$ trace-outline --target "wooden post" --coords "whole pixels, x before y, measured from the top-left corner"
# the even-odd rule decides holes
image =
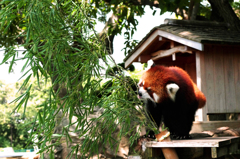
[[[166,159],[179,159],[177,154],[175,150],[175,148],[161,148],[162,151],[165,158]],[[170,137],[169,137],[165,139],[163,140],[165,141],[171,141]]]
[[[199,89],[204,93],[206,93],[206,83],[204,67],[204,54],[202,52],[198,51],[196,53],[196,83]],[[199,121],[207,121],[207,106],[206,106],[202,108],[197,111]]]
[[[166,159],[179,159],[177,154],[174,148],[161,148],[162,151],[165,158]],[[164,141],[167,142],[165,141],[169,142],[171,141],[170,136],[170,132],[167,130],[165,130],[160,133],[156,135],[155,135],[158,142]]]

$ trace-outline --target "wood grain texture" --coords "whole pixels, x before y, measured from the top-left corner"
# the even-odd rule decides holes
[[[207,111],[206,113],[212,112],[216,112],[216,107],[214,107],[216,99],[215,96],[214,79],[214,66],[213,59],[212,46],[207,46],[209,47],[205,47],[204,55],[205,71],[204,69],[205,74],[205,78],[206,82],[205,81],[206,86],[205,97],[206,95],[207,103],[206,105]]]
[[[236,104],[235,92],[234,75],[234,68],[233,61],[234,55],[231,47],[222,47],[222,49],[220,49],[224,51],[223,57],[224,61],[224,69],[225,93],[225,101],[226,109],[225,109],[221,112],[234,112],[234,111]]]
[[[234,112],[240,112],[240,54],[239,52],[240,48],[234,48],[233,53],[234,51],[234,62],[233,60],[234,70],[233,68],[234,72],[234,79],[235,93],[236,105],[233,109]]]
[[[182,53],[193,53],[190,51],[188,51],[186,46],[177,46],[170,49],[166,50],[160,50],[151,54],[151,56],[153,56],[152,60],[154,60],[154,61],[164,57],[169,56],[173,54],[181,52]]]
[[[224,75],[225,77],[224,67],[224,63],[223,59],[224,57],[224,53],[221,46],[213,46],[211,50],[212,55],[213,53],[213,58],[212,62],[214,66],[212,72],[214,76],[213,87],[214,85],[214,94],[215,98],[214,105],[211,105],[211,108],[208,113],[217,113],[226,112],[227,109],[226,108],[225,101],[226,103],[225,96],[225,80]]]

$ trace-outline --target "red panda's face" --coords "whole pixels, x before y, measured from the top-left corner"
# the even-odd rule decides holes
[[[141,99],[145,100],[148,99],[152,100],[154,102],[158,103],[158,102],[160,98],[153,89],[148,82],[141,79],[139,83],[138,84],[139,91],[138,92],[138,98]]]

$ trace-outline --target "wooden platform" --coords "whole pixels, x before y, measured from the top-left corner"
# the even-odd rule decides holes
[[[148,142],[145,145],[147,148],[148,157],[156,157],[155,153],[156,154],[160,154],[155,152],[157,151],[162,151],[159,149],[164,148],[195,148],[196,152],[198,153],[200,152],[204,156],[207,158],[216,158],[227,155],[236,153],[238,150],[238,145],[240,141],[240,137],[235,137],[229,136],[227,137],[218,137],[212,138],[214,137],[209,137],[198,139],[178,140],[174,140],[167,142],[158,142],[154,141]],[[200,148],[202,151],[197,150],[196,148]],[[200,155],[202,155],[201,154],[197,154]],[[203,150],[205,149],[206,151]]]
[[[203,121],[201,122],[197,121],[193,122],[193,124],[190,134],[193,133],[199,133],[204,131],[215,130],[220,127],[230,127],[232,129],[240,128],[240,120],[234,120],[236,121],[232,120],[234,121]]]

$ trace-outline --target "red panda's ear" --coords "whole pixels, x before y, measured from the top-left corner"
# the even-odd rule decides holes
[[[167,92],[172,101],[175,101],[176,94],[179,89],[179,86],[178,85],[174,83],[171,83],[166,85]]]
[[[155,66],[155,64],[153,60],[151,59],[147,61],[147,66],[146,70],[148,70],[153,67]]]

